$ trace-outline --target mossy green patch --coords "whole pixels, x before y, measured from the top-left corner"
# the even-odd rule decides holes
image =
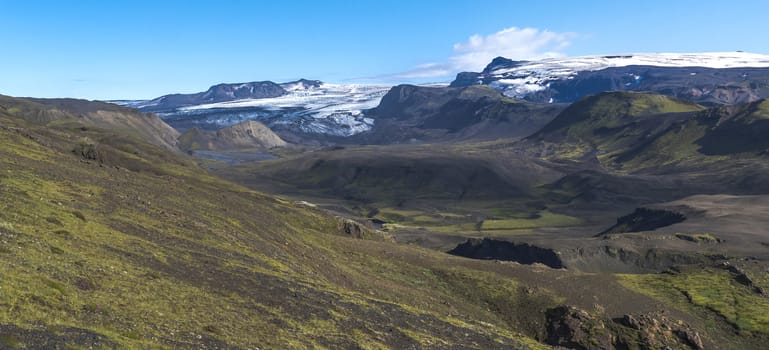
[[[756,109],[753,113],[753,117],[756,119],[769,119],[769,100],[764,99],[758,104]]]
[[[593,135],[593,131],[601,128],[608,129],[620,127],[639,117],[660,114],[702,111],[704,108],[696,104],[662,95],[631,92],[607,92],[585,98],[576,102],[569,107],[551,123],[542,130],[547,133],[563,129],[568,134],[577,138],[586,138]]]
[[[16,336],[3,334],[4,335],[0,335],[0,345],[12,349],[18,349],[22,347],[22,343],[15,337]]]
[[[698,272],[690,272],[678,274],[632,275],[621,275],[620,282],[630,289],[662,300],[679,309],[686,309],[689,303],[694,306],[704,308],[724,317],[728,321],[741,331],[757,332],[769,334],[769,300],[744,285],[737,282],[732,274],[725,270],[710,270]]]
[[[482,226],[482,230],[523,229],[541,227],[552,227],[575,226],[582,224],[582,220],[578,218],[566,215],[554,213],[547,211],[542,211],[533,218],[519,218],[495,220],[484,220]]]

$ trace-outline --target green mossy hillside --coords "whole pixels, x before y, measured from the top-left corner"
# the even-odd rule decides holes
[[[522,325],[558,301],[548,290],[523,295],[514,280],[496,273],[476,270],[463,260],[432,251],[388,243],[353,239],[339,234],[336,219],[322,211],[270,197],[209,175],[185,158],[132,138],[92,129],[56,129],[30,123],[0,109],[0,284],[0,327],[11,330],[3,333],[2,346],[22,348],[45,342],[61,347],[176,348],[445,348],[447,343],[459,347],[533,349],[545,348],[531,338],[538,335]],[[97,160],[76,151],[86,137],[98,151]],[[511,312],[526,299],[529,312]],[[455,287],[473,284],[472,290]]]
[[[574,138],[590,138],[596,129],[614,129],[636,121],[642,117],[662,114],[696,112],[705,109],[694,103],[662,95],[646,93],[616,91],[608,92],[586,97],[576,102],[567,108],[557,117],[542,129],[538,134],[543,135],[560,131]]]
[[[675,274],[637,275],[623,275],[621,279],[623,284],[630,289],[638,291],[656,298],[679,310],[706,313],[713,313],[725,319],[736,331],[748,334],[752,332],[769,335],[769,316],[766,312],[769,308],[769,300],[759,292],[768,286],[764,271],[749,272],[742,277],[725,269],[704,269]],[[750,285],[746,285],[746,279],[750,281]]]

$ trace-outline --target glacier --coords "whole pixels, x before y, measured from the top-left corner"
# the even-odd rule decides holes
[[[321,83],[314,86],[297,82],[280,85],[288,92],[282,96],[270,98],[246,99],[182,107],[167,111],[155,112],[172,126],[182,131],[194,127],[211,130],[233,125],[246,120],[258,120],[272,128],[298,132],[347,137],[371,130],[375,119],[365,117],[364,111],[376,107],[391,85],[357,84],[341,84]],[[136,108],[147,107],[149,101],[114,101],[125,106]]]

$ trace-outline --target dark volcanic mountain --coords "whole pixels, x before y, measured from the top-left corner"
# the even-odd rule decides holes
[[[458,87],[481,84],[491,86],[509,96],[539,102],[573,102],[585,96],[607,91],[638,91],[653,92],[686,99],[702,104],[730,104],[751,102],[769,96],[769,56],[739,53],[717,54],[650,54],[582,57],[536,61],[515,61],[500,57],[496,58],[480,73],[460,72],[450,86]]]
[[[366,111],[366,115],[376,120],[372,132],[359,135],[377,143],[389,143],[411,139],[423,141],[436,140],[517,138],[524,137],[538,130],[554,117],[563,107],[562,105],[538,104],[506,97],[495,90],[486,86],[452,87],[432,87],[409,85],[399,85],[391,89],[376,108]]]
[[[181,107],[246,99],[255,99],[277,97],[286,94],[286,90],[280,85],[270,81],[231,84],[220,84],[212,86],[206,91],[190,94],[177,94],[165,95],[141,104],[137,107],[144,111],[161,111],[172,110]]]
[[[318,80],[299,79],[299,80],[278,84],[283,88],[288,91],[301,90],[305,90],[309,89],[318,88],[324,83]]]

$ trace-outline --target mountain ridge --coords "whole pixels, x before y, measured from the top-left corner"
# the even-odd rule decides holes
[[[736,52],[729,53],[672,54],[666,53],[652,54],[602,55],[560,58],[526,61],[515,61],[500,57],[495,59],[480,73],[460,72],[450,86],[465,86],[479,84],[492,86],[507,96],[526,99],[539,102],[573,102],[584,96],[611,90],[651,91],[710,104],[729,104],[749,102],[769,96],[767,81],[769,77],[769,56],[765,55]]]
[[[454,140],[510,138],[521,138],[533,133],[552,119],[563,106],[538,104],[506,97],[490,87],[484,86],[452,87],[438,87],[403,84],[393,87],[385,94],[377,107],[366,111],[366,115],[375,120],[374,128],[366,134],[361,134],[373,140],[378,138],[394,141],[406,142],[411,139],[423,142]]]
[[[111,130],[135,137],[141,140],[169,150],[176,150],[176,140],[180,133],[154,114],[145,114],[131,108],[122,107],[114,104],[97,101],[91,101],[75,99],[53,99],[19,98],[0,95],[0,104],[4,106],[5,111],[15,116],[30,122],[42,125],[47,125],[58,128],[100,128],[106,130]]]
[[[276,97],[284,95],[287,92],[279,85],[270,81],[256,81],[258,82],[240,83],[223,83],[214,85],[202,92],[187,94],[174,94],[166,95],[141,103],[134,107],[147,111],[160,111],[201,104],[210,103],[222,102],[248,98],[259,98]]]
[[[769,143],[763,135],[769,131],[769,101],[762,99],[757,101],[727,106],[704,107],[691,102],[660,94],[619,91],[614,91],[586,97],[572,104],[539,131],[525,139],[519,147],[528,147],[530,152],[544,152],[549,157],[586,160],[593,159],[604,166],[617,170],[650,172],[661,171],[673,172],[693,167],[701,170],[716,166],[721,157],[760,160],[764,154],[769,154]]]
[[[107,101],[149,112],[162,112],[184,107],[249,99],[275,98],[286,95],[291,91],[311,89],[319,87],[324,83],[318,80],[303,79],[281,83],[276,83],[270,80],[234,83],[220,83],[210,86],[207,90],[194,93],[172,93],[144,101],[119,100]]]

